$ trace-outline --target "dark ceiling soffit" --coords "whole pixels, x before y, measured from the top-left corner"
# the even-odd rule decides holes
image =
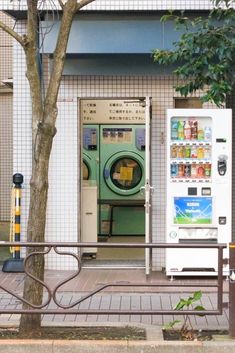
[[[133,11],[129,10],[129,11],[125,10],[111,11],[110,10],[104,11],[95,10],[91,11],[82,11],[79,13],[86,14],[92,14],[97,15],[95,14],[105,15],[116,14],[121,15],[119,14],[134,15],[132,16],[139,15],[145,15],[149,14],[154,15],[161,15],[166,14],[167,10],[135,10]],[[27,18],[27,11],[23,10],[19,11],[13,10],[4,10],[3,12],[7,13],[9,15],[14,18],[19,20],[23,20]],[[194,11],[190,10],[184,12],[184,15],[188,15],[197,13],[198,15],[207,14],[209,13],[209,10],[203,10],[195,9]],[[183,12],[180,10],[175,10],[174,13],[175,15],[179,15]]]

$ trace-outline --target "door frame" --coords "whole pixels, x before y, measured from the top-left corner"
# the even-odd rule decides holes
[[[151,196],[153,188],[151,185],[151,122],[151,99],[148,95],[144,97],[86,97],[78,98],[78,130],[79,136],[78,153],[79,163],[78,168],[79,182],[78,189],[80,193],[78,200],[78,219],[80,220],[78,230],[78,240],[82,240],[82,231],[81,227],[82,219],[82,171],[83,149],[83,140],[82,142],[83,133],[82,135],[83,121],[81,107],[81,102],[85,100],[95,100],[99,101],[106,100],[117,100],[140,101],[140,103],[144,104],[145,110],[145,156],[144,160],[145,174],[145,186],[143,187],[145,194],[145,244],[151,243],[151,218],[152,220],[151,213]],[[147,275],[150,273],[152,252],[150,248],[146,248],[144,262],[145,260],[145,274]]]
[[[147,244],[151,242],[151,221],[152,217],[151,216],[152,212],[151,201],[151,197],[153,190],[151,183],[151,99],[148,95],[145,99],[145,188],[144,186],[145,194],[145,243]],[[150,248],[145,248],[145,274],[148,275],[150,274],[151,266],[151,256],[152,252]]]

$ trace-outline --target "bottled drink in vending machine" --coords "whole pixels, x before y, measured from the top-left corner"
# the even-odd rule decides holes
[[[194,120],[190,122],[191,130],[191,139],[193,140],[197,140],[198,136],[198,121],[196,120]]]
[[[178,121],[174,120],[171,120],[171,139],[173,140],[177,140],[178,138]]]
[[[184,128],[184,139],[186,140],[190,140],[191,138],[191,128],[189,122],[190,121],[185,121]]]
[[[184,140],[184,122],[182,121],[178,121],[178,140]]]
[[[205,127],[204,132],[205,137],[205,141],[211,141],[211,127],[207,127],[209,126]]]
[[[204,129],[201,127],[199,127],[198,130],[198,135],[197,139],[201,141],[204,140]]]

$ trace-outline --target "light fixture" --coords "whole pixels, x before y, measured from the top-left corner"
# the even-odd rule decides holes
[[[3,80],[2,79],[2,83],[6,86],[12,89],[13,89],[13,79],[11,78]]]

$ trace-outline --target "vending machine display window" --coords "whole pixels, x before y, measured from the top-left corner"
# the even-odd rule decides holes
[[[174,197],[174,224],[187,224],[191,225],[195,224],[199,225],[208,224],[212,224],[212,197]]]
[[[194,181],[205,182],[211,182],[212,156],[212,121],[211,117],[172,117],[170,123],[170,173],[171,181],[181,181],[186,180],[190,182]]]

